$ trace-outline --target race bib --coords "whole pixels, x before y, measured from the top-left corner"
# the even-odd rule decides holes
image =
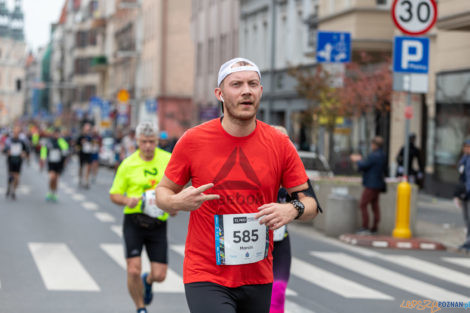
[[[162,217],[165,213],[166,212],[157,207],[156,203],[155,190],[149,190],[144,193],[142,200],[142,212],[147,215],[156,218]]]
[[[264,259],[268,256],[269,244],[269,229],[264,225],[260,225],[259,221],[255,218],[255,212],[248,214],[237,214],[215,215],[215,239],[216,259],[217,265],[234,265],[254,263]]]
[[[273,231],[273,240],[277,242],[280,241],[282,241],[284,238],[287,230],[287,226],[285,225]]]
[[[51,149],[49,153],[49,162],[53,163],[57,163],[61,161],[62,155],[60,150],[58,149]]]
[[[91,153],[92,151],[92,145],[91,143],[86,141],[86,142],[83,143],[83,153]]]
[[[10,155],[13,156],[20,156],[22,151],[23,147],[21,143],[12,143],[10,147]]]

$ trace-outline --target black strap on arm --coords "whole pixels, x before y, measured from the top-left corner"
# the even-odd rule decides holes
[[[303,193],[307,196],[314,198],[317,204],[317,208],[318,212],[323,213],[323,211],[317,198],[311,183],[310,179],[307,180],[308,187],[307,189],[299,191],[293,192],[288,200],[288,202],[291,200],[295,199],[297,200],[299,199],[298,196],[299,193]]]

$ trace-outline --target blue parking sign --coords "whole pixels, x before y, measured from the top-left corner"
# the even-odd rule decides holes
[[[397,36],[394,40],[393,63],[393,72],[412,73],[419,73],[424,74],[428,73],[429,67],[429,38],[417,37]]]
[[[349,32],[329,32],[319,31],[318,34],[317,46],[316,55],[317,62],[322,63],[343,63],[350,62],[351,58],[351,36]]]

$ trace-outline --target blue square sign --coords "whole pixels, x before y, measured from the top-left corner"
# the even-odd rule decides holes
[[[317,46],[316,55],[317,62],[322,63],[343,63],[350,62],[351,58],[351,37],[350,33],[346,32],[327,32],[319,31],[318,34]]]
[[[393,63],[393,72],[412,73],[419,73],[423,74],[428,73],[429,67],[429,38],[417,37],[397,36],[394,40]]]

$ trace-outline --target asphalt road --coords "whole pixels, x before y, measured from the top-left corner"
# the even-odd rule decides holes
[[[88,191],[78,188],[76,176],[76,163],[72,163],[61,178],[58,203],[49,203],[44,200],[47,190],[47,174],[40,171],[34,162],[24,166],[17,201],[5,200],[6,173],[5,160],[2,155],[0,165],[0,313],[46,312],[89,313],[107,312],[112,313],[135,312],[132,302],[127,292],[121,229],[122,209],[109,201],[108,191],[113,179],[112,171],[101,168],[97,180]],[[419,251],[373,250],[350,246],[316,232],[309,224],[294,224],[289,226],[293,255],[293,260],[286,307],[287,313],[412,312],[418,308],[401,308],[408,300],[457,301],[467,303],[470,299],[470,258],[464,255],[440,251]],[[156,287],[154,300],[148,312],[167,312],[188,313],[182,281],[183,254],[188,218],[188,214],[182,213],[169,221],[170,269],[166,282]],[[441,312],[453,312],[459,309],[442,309]],[[432,312],[431,308],[425,308],[424,312]]]

